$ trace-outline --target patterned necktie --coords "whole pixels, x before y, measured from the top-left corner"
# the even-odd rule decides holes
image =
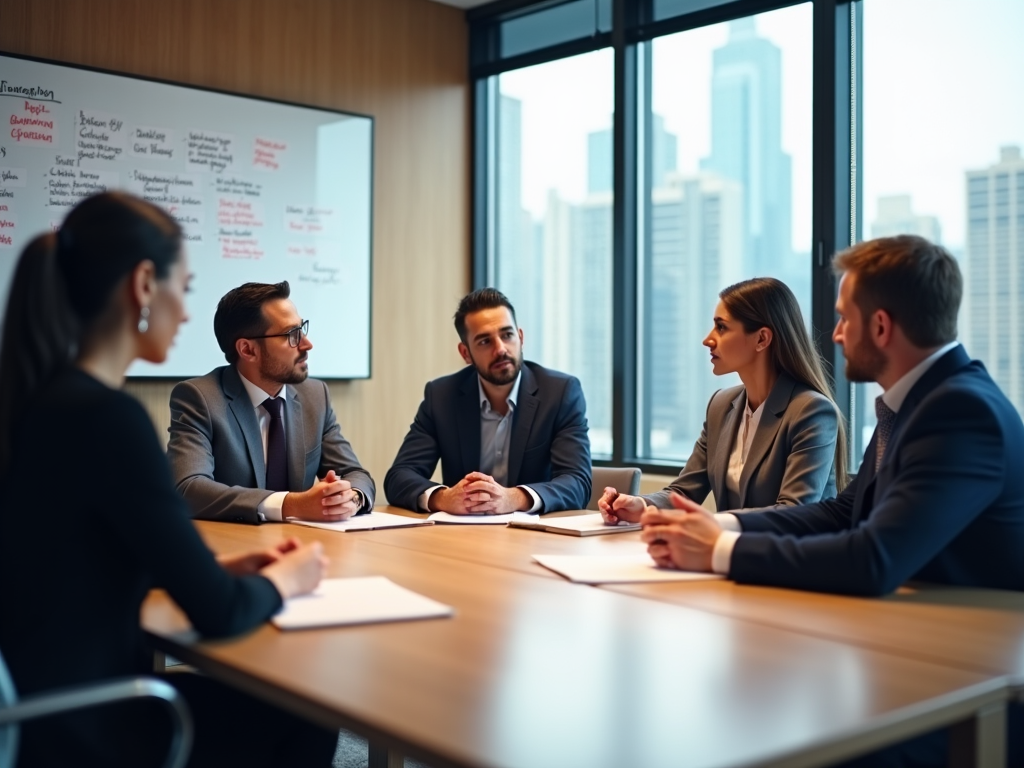
[[[282,416],[283,398],[268,398],[261,404],[270,416],[267,445],[266,489],[274,491],[288,491],[287,463],[286,454],[286,440]]]
[[[877,436],[875,471],[877,472],[879,468],[888,442],[891,435],[896,415],[896,412],[889,408],[883,401],[882,396],[877,396],[875,402],[875,406],[877,422],[876,432]]]

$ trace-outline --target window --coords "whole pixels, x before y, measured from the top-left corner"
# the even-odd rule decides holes
[[[812,6],[805,4],[656,38],[650,45],[651,102],[637,155],[645,157],[641,199],[647,199],[647,224],[641,236],[640,326],[638,457],[650,461],[684,462],[701,432],[708,400],[715,390],[740,383],[736,376],[714,377],[702,339],[708,334],[719,291],[735,282],[757,276],[773,276],[788,284],[800,301],[806,322],[810,323],[811,277],[811,104]]]
[[[494,98],[495,154],[492,283],[511,299],[524,332],[524,357],[579,377],[586,395],[592,454],[607,457],[612,454],[611,393],[612,147],[611,141],[613,60],[610,48],[504,73],[494,78],[498,88]]]
[[[777,276],[793,288],[826,362],[836,362],[837,400],[850,417],[851,456],[857,464],[874,429],[874,385],[848,384],[831,338],[835,286],[828,259],[834,251],[862,238],[913,231],[947,245],[959,260],[967,283],[959,331],[970,355],[981,358],[1020,411],[1024,412],[1024,110],[1015,79],[1024,66],[1018,31],[1024,27],[1024,4],[1016,0],[948,0],[939,12],[933,0],[839,0],[835,3],[779,0],[630,0],[621,6],[604,0],[525,1],[484,6],[469,13],[477,98],[474,237],[475,282],[506,289],[519,311],[528,357],[579,376],[587,398],[594,455],[655,470],[683,462],[693,447],[711,391],[733,382],[712,377],[702,345],[719,290],[736,280],[759,275]]]
[[[1018,31],[1024,24],[1024,5],[1007,0],[960,0],[944,3],[940,13],[929,0],[863,0],[863,154],[865,235],[871,237],[903,233],[919,234],[945,245],[959,261],[966,283],[959,323],[960,337],[970,355],[980,359],[1020,412],[1024,411],[1024,186],[1011,184],[1011,177],[1024,175],[1024,102],[1015,96],[1024,59]],[[874,397],[881,392],[877,386],[860,384],[853,390],[857,401],[853,456],[859,459],[874,428]]]

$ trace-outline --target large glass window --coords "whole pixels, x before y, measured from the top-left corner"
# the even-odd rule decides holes
[[[797,296],[809,325],[811,288],[811,104],[812,6],[807,3],[655,39],[650,47],[650,109],[642,126],[638,157],[644,158],[640,197],[648,201],[639,250],[641,267],[637,453],[642,460],[684,462],[701,432],[708,400],[715,390],[739,383],[735,375],[715,378],[703,340],[710,329],[719,290],[751,276],[773,276],[787,283]]]
[[[938,7],[929,0],[865,0],[863,15],[863,236],[872,237],[906,233],[922,235],[945,245],[958,259],[965,278],[965,296],[959,319],[960,338],[971,356],[980,359],[1020,412],[1024,413],[1024,110],[1020,81],[1024,65],[1024,49],[1019,40],[1024,24],[1024,4],[1013,0],[949,0]],[[875,426],[874,399],[881,391],[875,384],[854,387],[854,455],[858,460]]]
[[[606,457],[612,454],[611,298],[612,262],[612,164],[613,56],[609,49],[499,74],[494,102],[493,263],[493,282],[513,302],[525,338],[524,351],[526,358],[579,377],[586,396],[593,455]]]

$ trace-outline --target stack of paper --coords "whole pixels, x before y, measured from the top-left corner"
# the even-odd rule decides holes
[[[381,576],[352,578],[324,579],[314,593],[288,599],[280,612],[271,621],[280,629],[293,629],[445,617],[453,615],[453,608],[406,589]]]
[[[636,531],[642,529],[640,524],[621,521],[615,525],[605,524],[600,513],[552,518],[537,518],[532,516],[526,520],[514,519],[508,523],[509,527],[520,527],[554,533],[579,536],[601,535]]]
[[[658,568],[646,552],[626,555],[533,555],[533,559],[541,565],[575,582],[591,584],[649,582],[684,581],[723,579],[722,575]]]
[[[442,512],[435,512],[429,516],[428,520],[441,524],[499,525],[505,525],[515,520],[519,520],[528,522],[536,519],[535,515],[529,513],[517,512],[497,515],[479,514],[471,514],[465,515]]]
[[[358,531],[397,527],[407,527],[429,525],[434,525],[430,519],[415,518],[375,511],[367,514],[354,516],[344,521],[332,522],[315,522],[289,518],[289,522],[300,525],[327,530],[344,531]]]

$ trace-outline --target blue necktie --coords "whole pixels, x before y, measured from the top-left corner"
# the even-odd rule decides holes
[[[877,472],[879,468],[888,442],[891,435],[896,416],[896,412],[889,408],[883,401],[882,396],[876,397],[875,406],[877,422],[876,432],[877,433],[875,471]]]
[[[286,449],[286,439],[282,416],[283,398],[268,398],[261,404],[270,416],[267,445],[266,489],[274,491],[289,491],[288,483]]]

